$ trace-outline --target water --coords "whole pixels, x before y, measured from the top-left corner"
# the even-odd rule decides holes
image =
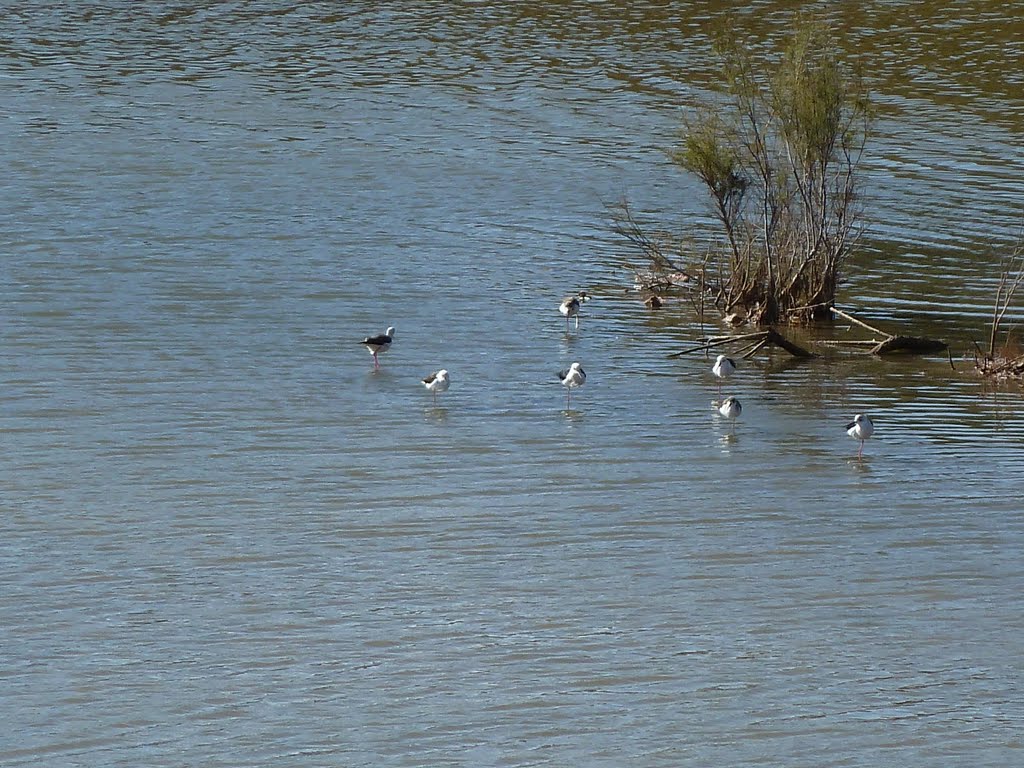
[[[605,206],[628,194],[641,214],[691,230],[705,213],[696,186],[664,161],[682,111],[713,82],[703,12],[635,4],[378,4],[326,5],[104,3],[77,10],[7,7],[4,60],[2,383],[0,390],[0,633],[4,765],[788,765],[1011,765],[1021,762],[1024,410],[1017,387],[989,388],[970,373],[970,339],[985,340],[997,257],[1016,237],[1023,197],[1018,22],[1013,8],[986,2],[960,19],[934,4],[877,3],[836,21],[872,68],[882,119],[869,167],[870,228],[844,288],[843,303],[877,322],[948,339],[954,358],[873,361],[847,354],[797,366],[780,354],[751,360],[728,387],[745,405],[735,435],[715,415],[708,359],[667,359],[702,333],[685,303],[652,314],[635,297]],[[857,411],[871,412],[878,431],[860,463],[841,426]],[[577,332],[566,333],[556,304],[580,287],[594,293]],[[379,375],[358,340],[390,325],[398,331]],[[579,359],[590,375],[569,409],[553,372]],[[452,370],[453,386],[435,407],[417,380],[440,366]],[[768,35],[786,18],[782,4],[758,3],[749,19]]]

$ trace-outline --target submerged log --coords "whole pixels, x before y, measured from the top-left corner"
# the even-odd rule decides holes
[[[815,358],[815,354],[792,342],[784,337],[773,328],[770,328],[767,332],[767,337],[766,342],[780,347],[796,357],[803,358]]]
[[[944,342],[925,338],[904,336],[894,336],[877,344],[870,350],[870,354],[881,355],[891,353],[924,354],[946,350],[947,346]]]

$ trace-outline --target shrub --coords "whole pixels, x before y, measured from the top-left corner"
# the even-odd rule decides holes
[[[721,275],[714,302],[723,312],[744,311],[751,322],[762,324],[827,317],[846,261],[859,232],[858,173],[872,118],[866,86],[855,68],[843,65],[834,41],[823,23],[798,18],[795,32],[787,39],[775,61],[758,62],[730,19],[716,30],[713,43],[723,65],[724,91],[720,100],[700,107],[685,122],[680,146],[670,154],[678,165],[697,176],[707,189],[720,232],[711,251],[711,272]]]

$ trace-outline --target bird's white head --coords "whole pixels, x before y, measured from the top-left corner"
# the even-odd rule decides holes
[[[444,380],[448,379],[449,373],[447,369],[442,369],[437,372],[437,378]]]
[[[386,331],[385,334],[387,336],[393,338],[395,334],[395,327],[391,326],[389,326]]]

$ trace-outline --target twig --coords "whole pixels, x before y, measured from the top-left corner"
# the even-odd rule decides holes
[[[705,341],[696,347],[669,354],[668,358],[677,358],[683,355],[708,349],[741,340],[753,338],[765,338],[768,334],[767,330],[762,332],[724,337],[713,337]]]
[[[878,340],[822,340],[817,342],[826,346],[854,346],[873,347],[880,343]]]
[[[769,343],[769,339],[766,338],[762,340],[755,343],[750,351],[743,355],[743,359],[748,359],[754,355],[759,350],[764,346]]]
[[[841,317],[851,322],[861,326],[873,332],[884,336],[888,339],[893,338],[893,335],[875,327],[869,325],[833,306],[832,311]]]
[[[730,341],[741,341],[747,339],[760,337],[765,335],[769,332],[767,330],[741,334],[734,334],[719,336],[715,336],[702,340],[704,342],[715,342],[723,340]]]
[[[824,301],[826,302],[821,302],[804,306],[790,308],[785,311],[788,313],[792,313],[809,309],[815,309],[821,307],[833,307],[832,301]]]

